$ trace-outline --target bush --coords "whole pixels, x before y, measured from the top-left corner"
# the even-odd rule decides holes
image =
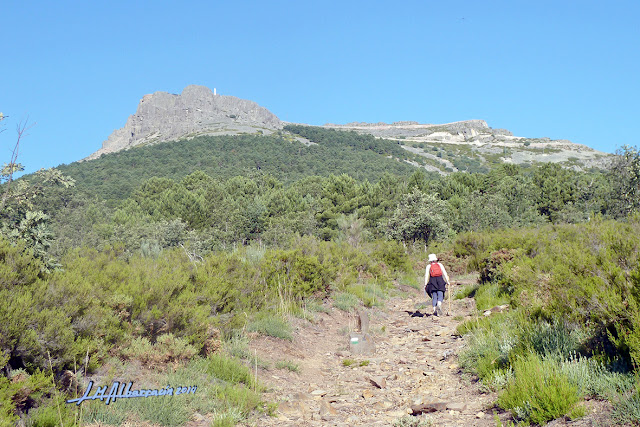
[[[561,363],[561,371],[568,377],[570,382],[577,384],[581,394],[598,398],[613,400],[633,389],[634,383],[634,378],[632,374],[625,374],[617,372],[613,372],[606,368],[604,364],[596,360],[578,356],[574,354]]]
[[[292,341],[293,339],[291,325],[280,316],[271,314],[263,314],[256,319],[248,323],[247,328],[248,331],[258,332],[265,335]]]
[[[333,295],[333,305],[337,308],[344,311],[349,312],[359,305],[359,300],[354,294],[346,292],[340,292]]]
[[[150,365],[163,365],[169,362],[189,361],[198,351],[184,339],[178,338],[171,334],[164,334],[159,337],[154,345],[146,337],[138,337],[133,339],[130,345],[122,350],[122,355],[128,358],[140,360],[143,364]]]
[[[253,377],[249,368],[237,361],[221,355],[214,354],[204,359],[197,360],[195,364],[197,370],[201,370],[207,374],[233,385],[242,384],[250,388],[257,388],[257,379]]]
[[[480,263],[480,283],[486,283],[496,281],[501,277],[499,268],[503,264],[513,259],[516,253],[514,250],[503,249],[493,252]]]
[[[399,242],[389,241],[379,241],[373,253],[374,258],[381,260],[389,267],[393,270],[400,272],[410,272],[412,268],[409,258],[403,246]]]
[[[613,420],[621,424],[627,424],[636,425],[640,424],[640,394],[637,389],[631,392],[622,396],[615,401],[612,416]]]
[[[466,332],[472,330],[468,339],[468,343],[458,357],[462,368],[477,375],[483,380],[490,377],[495,370],[508,368],[510,356],[517,343],[517,336],[513,333],[515,322],[510,316],[493,316],[492,317],[479,319],[478,321],[470,320],[462,324],[459,328],[459,332]]]
[[[487,310],[499,305],[510,303],[510,297],[502,292],[501,287],[497,284],[484,284],[486,285],[479,286],[475,292],[476,308],[481,311]]]
[[[513,364],[514,372],[514,378],[500,395],[497,402],[502,408],[511,410],[513,416],[524,421],[539,424],[543,424],[549,421],[570,413],[574,407],[581,399],[577,386],[569,381],[568,375],[562,373],[559,364],[551,359],[541,359],[536,353],[531,353],[523,357],[519,357]]]
[[[384,304],[385,294],[382,288],[375,284],[353,284],[355,285],[350,285],[344,290],[348,293],[355,295],[359,299],[360,299],[365,307],[371,307],[375,306],[382,307]]]

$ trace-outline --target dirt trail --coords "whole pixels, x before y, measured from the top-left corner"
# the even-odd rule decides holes
[[[433,403],[439,411],[428,414],[436,426],[495,426],[496,422],[489,408],[495,396],[480,393],[478,387],[461,374],[457,362],[457,354],[463,345],[463,339],[455,334],[457,325],[475,312],[473,299],[452,300],[449,316],[420,316],[431,311],[431,307],[415,310],[427,300],[421,291],[400,285],[403,295],[388,299],[384,307],[367,310],[376,347],[375,354],[367,356],[350,355],[348,331],[355,329],[355,317],[334,308],[328,313],[318,313],[314,323],[300,321],[292,344],[265,337],[254,339],[251,346],[260,358],[271,361],[291,360],[299,365],[298,373],[282,369],[258,371],[259,379],[271,389],[264,398],[280,403],[275,417],[263,416],[246,424],[261,426],[387,426],[411,412],[413,406]],[[343,366],[344,359],[351,359],[357,362],[350,366]],[[371,380],[382,383],[382,388],[377,387]],[[450,303],[445,301],[445,313]]]

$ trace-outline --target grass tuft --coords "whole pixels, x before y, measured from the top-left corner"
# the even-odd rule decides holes
[[[290,324],[284,320],[281,316],[270,314],[266,314],[250,322],[247,326],[248,331],[258,332],[265,335],[292,341],[293,339],[292,330]]]

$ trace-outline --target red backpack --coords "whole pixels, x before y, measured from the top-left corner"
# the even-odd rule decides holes
[[[439,264],[440,263],[432,263],[430,266],[430,277],[436,277],[441,276],[443,275],[442,270]]]

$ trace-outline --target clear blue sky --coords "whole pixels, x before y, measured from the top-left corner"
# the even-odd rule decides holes
[[[27,118],[36,124],[24,139],[19,160],[31,171],[78,160],[97,150],[112,131],[123,126],[143,95],[157,91],[179,93],[190,83],[218,89],[218,93],[253,100],[286,121],[311,124],[415,120],[425,124],[483,118],[493,128],[507,128],[519,136],[567,139],[610,153],[625,144],[637,145],[640,91],[640,2],[634,1],[340,1],[119,1],[4,1],[0,7],[0,111],[11,116],[2,123],[5,130],[0,136],[0,163],[8,161],[17,122]]]

